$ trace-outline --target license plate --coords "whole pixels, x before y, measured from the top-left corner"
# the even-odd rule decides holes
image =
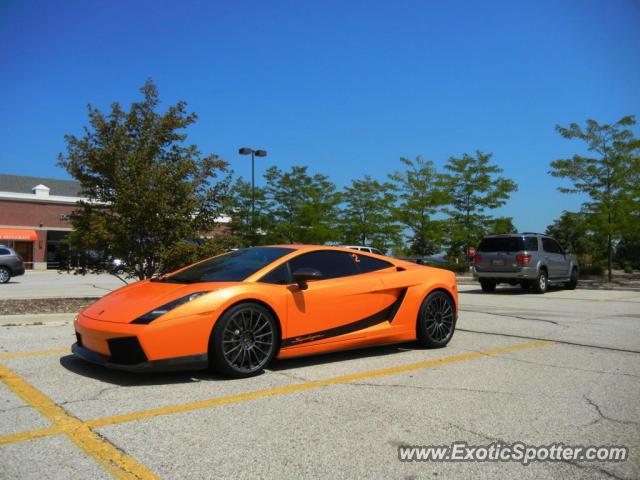
[[[492,265],[499,266],[504,266],[505,263],[503,259],[493,259],[492,261]]]

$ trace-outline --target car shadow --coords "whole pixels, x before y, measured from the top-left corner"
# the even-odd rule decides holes
[[[308,356],[275,360],[265,369],[268,371],[280,371],[304,367],[328,364],[362,358],[368,358],[393,355],[409,351],[427,349],[414,342],[409,342],[400,344],[376,346],[333,352],[312,355]]]
[[[129,387],[188,383],[193,383],[212,380],[221,381],[225,381],[234,380],[217,374],[210,370],[166,372],[154,372],[136,373],[110,369],[106,367],[87,362],[73,355],[67,355],[60,358],[60,365],[67,370],[75,374],[103,382],[121,386],[131,386]]]
[[[223,376],[209,370],[166,372],[154,372],[136,373],[110,369],[103,366],[89,363],[71,354],[61,357],[59,361],[61,366],[72,373],[103,382],[126,387],[132,387],[192,383],[204,381],[242,381],[247,379],[236,379]],[[415,342],[401,344],[376,346],[288,359],[274,359],[264,372],[279,372],[304,367],[328,364],[362,358],[368,358],[398,354],[409,351],[426,349]]]

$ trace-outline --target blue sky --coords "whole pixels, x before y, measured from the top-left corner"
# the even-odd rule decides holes
[[[442,165],[449,156],[480,150],[494,153],[494,159],[521,188],[497,214],[513,216],[520,230],[543,230],[563,209],[576,210],[581,198],[555,192],[561,181],[547,176],[550,161],[582,151],[582,145],[559,138],[553,126],[593,118],[606,123],[640,111],[640,3],[635,0],[503,2],[353,1],[216,1],[84,1],[40,2],[5,0],[0,5],[0,172],[66,178],[66,173],[56,166],[57,154],[65,149],[63,134],[78,133],[87,122],[86,103],[106,109],[114,99],[126,105],[138,97],[138,89],[150,76],[158,84],[164,107],[183,98],[199,116],[199,122],[189,130],[190,139],[206,153],[215,152],[230,162],[238,175],[249,176],[247,158],[236,154],[240,145],[268,149],[269,157],[259,161],[257,174],[273,163],[285,168],[295,164],[308,164],[313,172],[328,174],[339,187],[366,173],[380,179],[400,167],[398,158],[420,155]]]

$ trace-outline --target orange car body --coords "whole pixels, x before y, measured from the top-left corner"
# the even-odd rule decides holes
[[[381,344],[399,343],[416,339],[417,316],[421,303],[434,290],[444,290],[455,302],[457,316],[458,304],[456,278],[452,272],[378,255],[353,251],[338,247],[285,245],[293,250],[240,282],[219,282],[186,284],[139,281],[115,291],[98,300],[79,314],[74,323],[83,358],[117,368],[132,370],[161,369],[206,368],[210,338],[217,320],[225,310],[240,302],[249,301],[259,302],[272,311],[279,324],[280,342],[277,358],[286,358]],[[351,253],[356,261],[364,255],[389,262],[388,268],[339,278],[311,281],[304,290],[295,284],[284,285],[259,282],[264,275],[298,255],[319,250],[339,250]],[[156,307],[189,294],[207,292],[194,300],[171,310],[148,324],[135,324],[130,322]],[[118,340],[135,338],[142,352],[125,362],[113,358]],[[123,348],[131,348],[126,342]]]

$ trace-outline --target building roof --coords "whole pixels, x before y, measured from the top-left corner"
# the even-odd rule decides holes
[[[33,188],[41,184],[44,185],[50,189],[50,195],[70,197],[79,197],[81,188],[79,183],[75,181],[69,180],[54,179],[41,177],[21,176],[17,175],[0,174],[0,191],[5,192],[33,194]]]

